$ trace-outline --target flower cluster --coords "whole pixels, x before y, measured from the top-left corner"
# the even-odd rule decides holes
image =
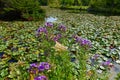
[[[94,68],[95,68],[97,72],[101,74],[102,73],[104,72],[102,71],[107,71],[114,67],[114,63],[113,65],[112,60],[108,59],[107,59],[103,56],[100,54],[97,53],[95,54],[91,57],[90,57],[89,61],[91,62],[89,64],[91,67],[92,70],[94,66]],[[87,68],[90,69],[90,67]]]
[[[32,73],[41,72],[45,70],[49,70],[50,66],[50,64],[46,62],[41,62],[40,64],[36,63],[34,63],[30,64],[30,69],[29,69]]]
[[[55,41],[55,42],[59,40],[62,36],[61,34],[57,34],[57,35],[53,37],[53,41]]]
[[[77,36],[74,36],[76,42],[80,44],[81,46],[85,46],[92,47],[92,44],[90,40]]]
[[[34,63],[30,64],[30,66],[29,71],[33,74],[38,74],[39,72],[43,72],[43,71],[51,69],[50,68],[50,64],[47,62],[40,62],[42,63],[37,64],[39,63]],[[42,75],[35,77],[34,80],[47,80],[46,76]]]
[[[110,60],[108,60],[104,62],[103,61],[102,66],[107,67],[113,67],[113,65]]]
[[[47,27],[53,27],[53,23],[51,22],[46,22],[45,25]]]
[[[44,27],[39,27],[36,32],[36,36],[38,37],[38,36],[41,36],[42,32],[44,36],[47,37],[48,40],[49,38],[52,39],[53,41],[55,41],[55,42],[58,41],[62,37],[62,35],[60,31],[66,31],[66,26],[62,24],[56,28],[56,27],[53,27],[54,26],[52,22],[47,22],[45,23]],[[56,35],[56,33],[54,33],[54,29],[58,29],[59,30]],[[51,38],[52,35],[52,38]],[[48,29],[49,28],[49,29]],[[52,29],[53,29],[53,30]],[[52,31],[52,32],[51,31]],[[54,36],[53,36],[54,35]]]
[[[66,26],[64,25],[60,25],[59,28],[61,31],[66,31]]]
[[[39,27],[36,32],[36,36],[38,36],[43,33],[47,34],[47,30],[46,27]]]

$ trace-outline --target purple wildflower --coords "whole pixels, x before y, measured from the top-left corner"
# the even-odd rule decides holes
[[[37,31],[38,33],[42,32],[47,33],[47,29],[44,27],[39,27]]]
[[[50,68],[50,64],[46,62],[41,62],[39,65],[38,70],[39,68],[39,72],[40,71],[48,70]]]
[[[46,22],[45,25],[47,27],[53,27],[53,23],[49,22]]]
[[[60,25],[59,28],[61,31],[66,31],[66,26],[64,25]]]
[[[52,39],[56,42],[57,41],[62,37],[61,34],[58,34]]]
[[[104,66],[109,66],[110,64],[110,60],[106,61],[101,64]]]
[[[41,76],[35,77],[34,80],[48,80],[46,76],[42,75]]]
[[[38,67],[39,72],[40,71],[44,71],[45,69],[45,68],[44,64],[40,64]]]
[[[83,38],[81,41],[81,45],[86,45],[90,47],[91,47],[91,41]]]
[[[29,72],[30,71],[32,73],[36,74],[36,73],[38,70],[37,71],[38,65],[37,63],[34,63],[30,64]]]
[[[50,64],[46,62],[44,65],[46,70],[50,69]]]
[[[44,27],[39,27],[37,31],[36,32],[36,36],[38,36],[42,33],[48,34],[47,33],[47,29]]]
[[[87,46],[91,47],[91,45],[92,45],[90,40],[86,39],[83,38],[78,36],[74,36],[76,42],[80,44],[82,46]]]
[[[30,63],[30,68],[37,68],[38,67],[37,63],[32,63],[31,65]]]
[[[35,74],[36,74],[36,72],[40,71],[41,72],[45,70],[48,70],[50,68],[50,64],[46,62],[41,62],[40,64],[36,63],[34,63],[30,64],[30,66],[29,71]]]

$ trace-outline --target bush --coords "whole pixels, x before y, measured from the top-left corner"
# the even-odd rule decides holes
[[[40,4],[40,5],[47,6],[48,4],[48,0],[39,0]]]
[[[49,0],[48,3],[49,6],[52,7],[57,7],[55,8],[60,7],[60,2],[62,1],[58,0]]]
[[[10,13],[13,13],[13,16],[19,13],[19,18],[20,17],[26,20],[38,20],[44,18],[45,14],[45,11],[40,8],[40,4],[39,4],[38,0],[6,0],[4,2],[4,6],[6,7],[3,8],[5,15],[4,16],[8,15],[6,16],[11,16]],[[16,18],[12,18],[14,19],[18,18],[18,17],[14,17]]]

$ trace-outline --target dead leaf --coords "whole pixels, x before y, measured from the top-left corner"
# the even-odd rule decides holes
[[[54,49],[57,51],[67,51],[67,48],[69,48],[65,46],[56,41],[56,43]]]
[[[34,78],[33,74],[30,74],[30,80],[34,80]]]

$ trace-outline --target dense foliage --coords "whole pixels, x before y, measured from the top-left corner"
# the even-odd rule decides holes
[[[0,70],[0,80],[8,79],[15,80],[38,80],[42,79],[55,80],[96,80],[106,80],[109,78],[114,77],[117,68],[117,72],[120,72],[120,66],[116,67],[116,64],[120,63],[120,35],[120,26],[120,17],[95,16],[91,14],[81,14],[69,13],[65,11],[58,10],[49,8],[47,8],[47,16],[53,16],[58,18],[55,22],[44,22],[46,23],[40,22],[23,22],[19,21],[11,22],[0,22]],[[46,21],[51,21],[54,19],[47,18]],[[112,73],[109,71],[113,69]],[[119,79],[119,75],[118,73],[118,77],[115,77]]]
[[[97,11],[101,11],[102,13],[102,11],[106,12],[115,13],[120,13],[120,7],[119,3],[120,5],[120,0],[91,0],[90,5],[92,6],[90,6],[93,10]]]
[[[40,4],[40,5],[44,5],[44,6],[48,5],[48,1],[50,0],[39,0]]]
[[[11,20],[19,19],[21,18],[25,20],[39,20],[44,18],[45,16],[45,12],[44,10],[40,8],[40,5],[44,6],[49,5],[51,7],[55,7],[65,9],[73,9],[84,10],[97,13],[98,12],[104,13],[108,14],[107,13],[111,15],[114,14],[119,14],[120,12],[120,1],[118,0],[0,0],[0,18],[4,19],[9,18]]]
[[[41,6],[46,10],[46,16],[45,21],[41,22],[39,21],[34,22],[32,21],[28,22],[16,21],[12,22],[8,22],[0,21],[0,80],[23,80],[21,79],[28,80],[115,80],[113,79],[120,80],[120,16],[104,16],[89,14],[88,13],[84,14],[79,12],[81,14],[71,13],[72,10],[63,10],[46,7]],[[74,11],[82,10],[81,9],[84,5],[85,10],[89,10],[99,12],[104,12],[113,14],[120,13],[120,9],[119,0],[109,0],[111,1],[105,0],[0,0],[0,10],[3,18],[10,18],[11,21],[17,18],[21,18],[25,20],[39,20],[45,16],[44,12],[39,5],[48,5],[52,7],[63,8],[68,9],[79,9]]]
[[[4,3],[5,4],[1,4],[5,6],[1,8],[3,9],[1,10],[4,10],[4,15],[3,13],[4,17],[4,18],[8,18],[12,20],[16,19],[17,18],[22,18],[26,20],[38,20],[44,17],[45,16],[44,11],[40,8],[40,4],[39,4],[38,0],[4,0],[6,1],[2,0],[0,1]]]
[[[56,7],[67,8],[80,9],[81,7],[79,6],[88,6],[89,7],[89,11],[93,11],[98,12],[96,11],[101,12],[105,12],[113,14],[113,13],[117,14],[115,13],[120,13],[120,4],[119,6],[120,2],[119,0],[50,0],[47,2],[49,6],[50,5],[52,7]],[[78,6],[76,7],[71,7],[73,6]],[[42,2],[41,0],[40,2]]]

